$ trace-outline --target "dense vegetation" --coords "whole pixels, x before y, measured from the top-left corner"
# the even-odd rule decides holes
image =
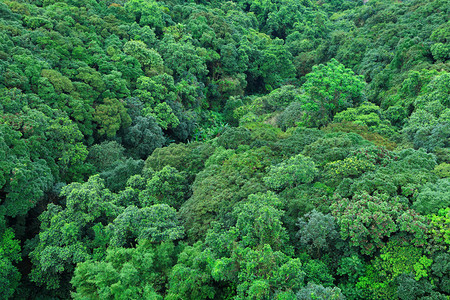
[[[450,0],[319,0],[198,1],[170,0],[0,0],[0,299],[430,299],[450,299]]]

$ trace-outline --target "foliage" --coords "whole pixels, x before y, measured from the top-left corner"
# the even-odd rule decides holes
[[[335,287],[334,288],[328,287],[324,287],[321,285],[309,282],[307,286],[301,289],[296,295],[297,299],[301,300],[324,299],[336,300],[345,299],[345,298],[340,289]]]
[[[109,224],[109,229],[111,232],[111,238],[110,245],[117,247],[121,247],[135,244],[141,241],[147,240],[154,243],[175,240],[182,238],[184,234],[183,229],[178,223],[175,210],[166,204],[156,204],[150,207],[138,208],[134,206],[129,206]]]
[[[158,148],[145,160],[145,168],[151,168],[156,171],[159,171],[166,166],[170,166],[180,171],[182,170],[188,174],[187,179],[191,182],[196,174],[203,169],[207,160],[214,151],[214,147],[208,144],[193,143],[187,144],[183,144],[170,144],[169,146],[162,148]]]
[[[427,222],[425,218],[417,214],[411,210],[405,209],[397,197],[392,199],[387,194],[378,194],[370,195],[365,193],[354,195],[352,200],[346,199],[337,199],[331,206],[333,215],[337,218],[337,222],[341,229],[341,237],[349,240],[352,245],[361,247],[362,254],[371,254],[378,248],[384,246],[386,237],[390,237],[394,233],[400,231],[410,232],[413,236],[413,244],[422,245],[425,243],[425,235],[428,230]]]
[[[160,147],[164,144],[165,140],[163,133],[156,120],[152,117],[143,117],[139,116],[133,123],[125,132],[124,137],[124,145],[128,150],[130,154],[134,157],[142,159],[146,159],[156,148]]]
[[[119,129],[129,126],[131,123],[131,119],[128,115],[124,106],[119,100],[106,98],[103,104],[98,105],[94,114],[94,121],[98,123],[100,128],[98,131],[100,135],[107,135],[107,137],[113,137]]]
[[[88,161],[94,165],[100,172],[110,167],[117,161],[122,159],[124,154],[124,147],[118,143],[114,141],[110,141],[108,142],[106,141],[99,144],[93,145],[89,150]]]
[[[174,264],[173,259],[176,252],[174,245],[170,243],[165,243],[155,246],[145,241],[138,244],[136,248],[108,248],[105,259],[100,261],[95,261],[91,260],[78,264],[75,270],[74,276],[71,282],[76,290],[72,295],[74,299],[96,298],[111,299],[115,299],[124,297],[154,299],[163,299],[157,292],[162,289],[167,278],[169,268]],[[161,278],[161,273],[165,273],[165,278]]]
[[[172,167],[166,165],[162,170],[155,172],[147,182],[145,189],[141,192],[140,197],[141,202],[144,205],[148,205],[151,203],[162,203],[178,209],[189,196],[189,191],[187,183],[183,173]]]
[[[412,200],[417,190],[425,183],[429,181],[434,181],[438,178],[431,171],[436,164],[435,155],[428,154],[423,151],[416,151],[411,149],[407,149],[402,151],[395,153],[394,159],[383,167],[379,168],[373,172],[369,172],[364,174],[359,178],[352,180],[343,180],[337,190],[342,196],[348,196],[357,191],[365,191],[371,194],[377,191],[380,193],[385,193],[393,197],[398,195]]]
[[[442,249],[448,249],[450,242],[450,210],[448,207],[444,209],[440,209],[437,214],[433,214],[429,216],[431,224],[431,235],[432,239],[431,244],[438,249],[441,247]],[[439,245],[440,247],[436,247]]]
[[[204,251],[204,244],[200,241],[192,246],[187,246],[179,256],[177,263],[173,268],[170,274],[167,299],[213,299],[217,291],[215,289],[213,283],[213,278],[210,272],[211,272],[213,260],[212,254],[208,251]]]
[[[314,162],[309,158],[302,155],[303,154],[298,154],[281,163],[271,167],[268,172],[268,176],[264,177],[264,181],[268,187],[274,190],[281,190],[288,187],[290,188],[294,187],[299,184],[312,182],[317,173]]]
[[[275,155],[269,148],[265,147],[258,148],[254,150],[244,146],[237,149],[238,151],[229,150],[219,147],[206,163],[207,167],[202,171],[198,173],[192,186],[193,195],[180,207],[180,215],[184,220],[188,235],[197,237],[204,234],[210,223],[218,218],[223,218],[231,211],[234,204],[246,198],[251,194],[266,191],[261,178],[261,170],[264,170],[271,165]]]
[[[390,140],[375,132],[373,132],[366,126],[359,125],[351,122],[344,121],[340,123],[332,123],[321,129],[326,132],[337,132],[354,133],[359,135],[365,139],[380,147],[384,147],[389,150],[393,150],[397,147],[396,143]]]
[[[141,172],[144,162],[141,160],[135,160],[131,158],[127,158],[129,159],[118,160],[113,163],[108,169],[99,174],[101,178],[105,180],[105,184],[107,188],[114,192],[116,192],[124,189],[127,181],[130,177]]]
[[[302,107],[305,112],[302,122],[308,126],[323,126],[330,122],[335,114],[347,108],[355,106],[362,102],[363,98],[362,91],[365,85],[361,76],[355,75],[353,71],[345,67],[333,58],[327,65],[314,66],[312,72],[306,75],[306,81],[302,87],[304,94],[302,97]]]
[[[335,133],[326,135],[306,146],[305,147],[302,153],[303,155],[308,156],[313,159],[314,162],[320,165],[324,165],[330,162],[332,162],[345,159],[350,153],[359,148],[370,145],[370,143],[362,138],[362,137],[356,134],[351,133],[347,134],[339,133]]]
[[[373,298],[378,298],[383,297],[394,298],[397,296],[403,297],[401,294],[397,295],[397,290],[400,291],[404,288],[402,281],[405,275],[411,274],[416,282],[425,277],[429,276],[430,267],[433,261],[422,254],[422,250],[409,245],[404,241],[397,239],[389,241],[386,246],[381,249],[380,256],[375,258],[372,264],[373,268],[369,268],[366,275],[360,278],[357,286],[367,293],[366,295]]]
[[[449,4],[448,0],[379,1],[332,0],[196,1],[116,0],[13,1],[1,0],[0,11],[0,298],[22,299],[126,299],[343,299],[435,299],[446,299],[449,292],[448,181],[450,158],[450,103]]]
[[[87,183],[73,183],[64,187],[60,194],[66,197],[64,208],[54,204],[49,204],[47,210],[43,212],[39,218],[41,222],[41,231],[33,244],[30,256],[34,266],[30,278],[39,285],[44,285],[49,289],[67,288],[67,278],[69,274],[69,280],[76,264],[87,260],[96,254],[100,256],[105,247],[105,227],[101,222],[111,222],[121,210],[113,204],[113,194],[105,188],[104,181],[98,175],[91,177]]]
[[[14,293],[16,289],[19,285],[19,281],[21,277],[19,270],[13,264],[21,260],[20,252],[20,248],[19,241],[15,239],[14,233],[12,229],[5,227],[5,222],[2,217],[0,220],[0,265],[0,279],[1,287],[0,291],[6,299],[10,298]]]
[[[299,228],[297,235],[300,241],[300,245],[307,248],[310,255],[320,258],[322,252],[327,252],[332,245],[335,244],[338,237],[337,227],[333,216],[326,214],[326,215],[313,209],[312,211],[304,215],[305,216],[299,219],[297,224]]]
[[[417,211],[423,214],[427,214],[436,213],[439,209],[443,209],[450,206],[450,180],[447,178],[438,180],[435,184],[429,183],[423,186],[416,199],[412,207]]]

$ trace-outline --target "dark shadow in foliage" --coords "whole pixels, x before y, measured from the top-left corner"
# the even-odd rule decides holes
[[[123,160],[115,162],[109,169],[104,171],[100,173],[100,177],[104,179],[106,187],[112,191],[117,192],[124,189],[127,181],[132,175],[139,174],[142,170],[144,166],[144,160],[135,160],[131,158],[128,158]]]
[[[89,153],[86,161],[94,165],[99,172],[103,171],[109,168],[114,165],[118,161],[124,159],[124,152],[125,148],[121,145],[115,141],[106,141],[99,144],[94,145],[89,149]]]

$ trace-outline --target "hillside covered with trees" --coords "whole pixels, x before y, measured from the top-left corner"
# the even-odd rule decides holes
[[[231,1],[175,0],[0,0],[0,299],[281,299],[395,299],[450,300],[450,0],[235,0]]]

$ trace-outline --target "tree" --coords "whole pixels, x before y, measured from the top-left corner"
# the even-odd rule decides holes
[[[298,127],[293,131],[291,136],[289,136],[285,139],[279,140],[275,143],[280,150],[282,155],[288,157],[302,153],[305,147],[313,143],[319,139],[324,136],[324,132],[316,129]]]
[[[154,173],[151,178],[147,180],[146,187],[140,194],[140,200],[143,205],[147,205],[151,203],[156,204],[166,204],[177,209],[179,209],[182,204],[189,197],[190,191],[183,172],[180,172],[176,169],[170,166],[166,166],[161,170]]]
[[[300,102],[296,101],[291,103],[284,109],[282,113],[278,115],[276,120],[277,124],[282,130],[286,131],[287,129],[296,127],[299,125],[300,121],[304,115],[303,106],[304,105]]]
[[[105,135],[110,138],[115,136],[117,131],[121,128],[125,128],[131,125],[131,119],[127,112],[126,108],[122,102],[115,98],[105,98],[103,104],[98,105],[95,109],[94,117],[94,121],[98,123],[99,127],[98,132],[101,135]]]
[[[393,197],[399,196],[407,198],[413,201],[414,193],[425,183],[430,181],[433,182],[438,178],[432,171],[436,165],[436,159],[433,154],[429,154],[424,151],[416,151],[412,149],[406,149],[395,153],[394,160],[384,166],[379,168],[372,172],[367,172],[358,178],[352,179],[347,179],[343,180],[336,190],[343,196],[349,196],[353,193],[365,191],[372,195],[374,192],[385,193]]]
[[[430,221],[431,229],[429,233],[431,239],[429,243],[430,245],[430,251],[433,252],[440,250],[445,250],[449,248],[450,242],[450,228],[448,225],[450,222],[450,208],[447,208],[439,210],[437,214],[433,214],[427,217],[431,220]]]
[[[141,173],[144,163],[141,159],[136,160],[132,158],[128,158],[115,161],[109,168],[100,173],[100,178],[104,179],[106,187],[112,191],[117,192],[124,189],[127,181],[131,176]]]
[[[123,50],[126,54],[131,56],[137,59],[141,65],[144,72],[147,76],[151,76],[158,75],[162,73],[163,67],[163,60],[160,55],[156,50],[152,49],[148,49],[144,42],[140,41],[128,41],[124,46]]]
[[[175,262],[174,257],[177,251],[172,242],[155,245],[147,241],[142,241],[134,248],[118,248],[112,247],[107,250],[105,259],[100,261],[91,260],[78,264],[76,268],[71,282],[76,291],[72,295],[74,299],[98,298],[107,299],[122,299],[125,297],[135,299],[141,298],[148,299],[162,299],[163,297],[159,294],[164,288],[170,268]]]
[[[240,127],[236,128],[232,127],[226,129],[223,133],[218,136],[216,141],[218,145],[223,147],[227,149],[236,149],[241,145],[250,144],[251,140],[251,135],[250,131],[244,128]]]
[[[196,174],[202,170],[205,166],[205,163],[210,156],[214,153],[215,148],[212,145],[195,142],[187,144],[179,143],[172,143],[165,147],[155,149],[151,155],[145,160],[145,168],[150,168],[155,171],[159,171],[168,166],[175,168],[179,171],[187,172],[187,179],[191,184],[194,179]]]
[[[157,243],[181,239],[184,235],[183,227],[179,225],[179,222],[176,216],[176,210],[166,204],[156,204],[149,207],[138,208],[134,206],[129,206],[119,215],[113,221],[108,228],[111,232],[111,238],[110,245],[117,247],[132,246],[141,241],[147,240],[153,243]]]
[[[311,158],[317,166],[322,166],[328,163],[344,159],[352,152],[359,148],[370,145],[371,143],[365,140],[359,135],[352,133],[345,133],[340,132],[334,133],[327,134],[304,147],[302,154]]]
[[[333,58],[327,65],[314,66],[312,72],[306,75],[306,81],[301,88],[304,92],[302,96],[302,103],[305,114],[301,121],[307,126],[318,127],[323,126],[330,122],[335,114],[342,111],[347,108],[356,106],[364,100],[363,89],[365,86],[362,76],[355,75],[353,71],[345,67]]]
[[[297,292],[304,284],[304,279],[305,275],[302,264],[298,258],[294,259],[290,258],[280,251],[274,251],[267,243],[258,248],[253,249],[248,247],[244,248],[239,247],[234,250],[230,258],[226,257],[216,260],[212,272],[213,278],[218,281],[228,281],[236,286],[236,299],[267,299],[274,296],[273,290],[281,292],[292,291]]]
[[[18,287],[21,276],[20,272],[14,264],[21,260],[20,252],[20,248],[19,241],[15,239],[15,235],[12,229],[7,227],[4,217],[0,215],[0,292],[5,299],[12,297]]]
[[[239,235],[240,245],[243,247],[249,247],[253,248],[259,245],[270,245],[273,250],[283,250],[287,252],[286,245],[288,238],[286,231],[282,224],[281,219],[283,212],[276,208],[280,206],[279,198],[271,191],[265,194],[249,195],[248,200],[244,203],[237,204],[232,213],[236,221],[235,227]]]
[[[425,214],[437,213],[440,209],[444,209],[450,206],[450,179],[448,178],[438,180],[435,184],[430,182],[423,186],[421,190],[417,196],[416,200],[411,207],[420,213]]]
[[[313,209],[312,211],[304,215],[304,217],[298,219],[298,223],[299,231],[296,233],[300,241],[300,245],[307,248],[310,255],[316,258],[320,258],[323,251],[326,251],[332,247],[331,245],[336,244],[336,239],[339,237],[334,217],[329,214],[324,215],[324,214]]]
[[[42,159],[37,159],[31,160],[27,140],[20,138],[24,136],[19,131],[13,130],[12,126],[0,124],[0,188],[4,196],[1,202],[1,207],[4,211],[2,213],[10,217],[23,216],[43,198],[45,192],[49,190],[54,182],[54,178],[46,162]]]
[[[300,184],[305,183],[309,183],[313,181],[318,172],[313,161],[309,158],[302,155],[303,154],[298,154],[279,164],[271,167],[268,173],[268,177],[264,177],[264,181],[268,187],[274,190],[281,190],[285,188],[292,188]]]
[[[283,45],[283,40],[277,38],[272,39],[267,35],[251,29],[240,42],[239,53],[240,51],[242,59],[247,64],[248,68],[245,73],[247,74],[247,90],[254,91],[269,91],[269,92],[287,82],[295,77],[295,70],[292,61],[293,59],[291,54]],[[278,66],[284,66],[280,69]]]
[[[208,70],[206,66],[206,58],[200,55],[199,54],[201,49],[196,48],[188,38],[176,41],[172,35],[166,35],[160,44],[159,51],[162,53],[165,65],[174,72],[177,77],[184,75],[185,73],[189,73],[200,78],[208,74]]]
[[[29,255],[33,264],[33,268],[31,272],[31,280],[39,285],[45,285],[47,289],[52,290],[59,289],[63,295],[69,292],[68,285],[76,264],[87,260],[95,256],[102,256],[108,242],[105,227],[102,223],[109,223],[118,215],[121,209],[114,204],[114,195],[105,188],[103,180],[97,175],[92,177],[85,183],[73,183],[64,187],[61,192],[61,196],[65,196],[65,208],[51,203],[47,206],[47,210],[42,213],[39,218],[41,222],[41,230],[39,234],[30,244],[32,250]]]
[[[157,33],[160,34],[165,26],[167,21],[170,21],[170,17],[164,13],[163,8],[155,1],[135,0],[131,0],[126,3],[125,7],[126,11],[131,12],[135,17],[135,21],[142,26],[148,26],[151,28],[155,28]]]
[[[383,135],[389,137],[395,135],[395,129],[391,125],[389,121],[384,119],[380,108],[372,103],[368,102],[364,102],[359,106],[355,108],[349,108],[335,115],[333,121],[336,122],[341,122],[345,121],[352,122],[359,125],[366,126],[372,131]]]
[[[402,291],[405,287],[404,277],[410,275],[420,285],[419,280],[423,283],[424,279],[429,276],[431,266],[433,261],[422,254],[422,249],[414,247],[406,241],[393,238],[380,250],[380,255],[373,260],[371,266],[367,268],[365,276],[360,277],[356,286],[361,289],[366,297],[390,299],[400,297],[402,300],[405,295],[397,294],[397,291]],[[414,293],[414,291],[409,291],[406,293]]]
[[[214,259],[213,255],[209,250],[205,250],[205,246],[203,242],[199,241],[192,246],[187,246],[179,256],[177,264],[173,268],[169,276],[168,289],[166,298],[171,300],[192,299],[213,299],[217,292],[211,272]]]
[[[384,148],[380,147],[369,146],[357,150],[350,154],[347,158],[328,163],[324,167],[324,179],[328,179],[327,183],[334,186],[340,184],[344,178],[357,178],[364,174],[375,170],[380,167],[385,167],[393,161],[394,161],[394,154]]]
[[[370,255],[378,248],[382,248],[385,244],[384,240],[399,231],[405,231],[413,234],[412,244],[423,245],[427,241],[425,236],[429,226],[427,220],[413,211],[406,208],[401,203],[398,198],[391,198],[385,194],[378,194],[370,195],[366,193],[354,195],[352,200],[348,199],[341,199],[337,198],[331,206],[332,213],[336,218],[339,226],[342,239],[348,239],[351,245],[360,247],[362,253]]]
[[[132,125],[125,131],[124,138],[124,144],[128,149],[131,155],[137,158],[146,159],[155,149],[160,147],[164,144],[165,140],[161,129],[154,118],[150,116],[151,117],[138,117],[134,120]]]
[[[97,170],[102,171],[107,169],[112,166],[115,162],[124,158],[124,147],[115,141],[106,141],[99,144],[93,145],[89,150],[89,154],[87,160],[95,166]]]
[[[340,289],[336,287],[324,287],[321,285],[309,282],[307,286],[301,289],[296,295],[296,299],[301,300],[310,300],[317,299],[341,300],[345,298]]]
[[[266,191],[261,179],[261,172],[270,165],[275,158],[275,153],[267,147],[252,149],[242,145],[240,151],[228,150],[221,147],[217,148],[215,154],[210,157],[206,164],[206,168],[202,171],[198,173],[192,186],[193,195],[180,207],[180,215],[184,221],[189,238],[197,239],[204,234],[213,220],[227,219],[227,214],[231,212],[234,204],[246,198],[251,194]]]

